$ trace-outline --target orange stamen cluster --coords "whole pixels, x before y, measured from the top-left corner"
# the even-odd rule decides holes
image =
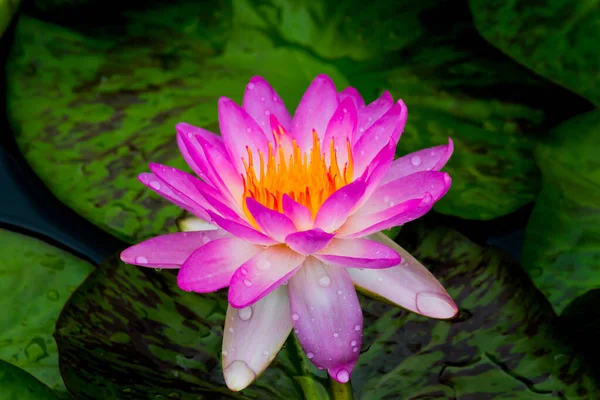
[[[279,127],[279,131],[274,131],[275,145],[268,143],[268,154],[264,155],[258,150],[258,164],[251,150],[247,146],[248,160],[243,160],[245,168],[246,176],[242,176],[244,184],[243,205],[244,212],[253,223],[254,221],[246,206],[246,198],[251,197],[263,205],[273,210],[282,211],[282,198],[285,193],[298,203],[307,207],[314,217],[321,206],[330,195],[340,188],[350,183],[353,177],[353,162],[351,148],[348,140],[346,145],[347,160],[342,169],[338,166],[337,152],[334,146],[334,139],[329,143],[329,163],[327,163],[326,156],[322,153],[320,141],[317,132],[313,131],[313,146],[309,153],[302,153],[295,140],[291,140],[283,128]],[[292,145],[285,146],[284,141]]]

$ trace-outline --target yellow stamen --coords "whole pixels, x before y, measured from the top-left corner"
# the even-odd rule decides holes
[[[281,127],[277,130],[273,130],[275,141],[275,148],[269,143],[267,158],[258,150],[259,165],[255,167],[252,151],[247,146],[248,160],[243,160],[245,171],[243,178],[244,190],[242,202],[243,211],[252,223],[257,226],[246,205],[246,198],[251,197],[263,205],[273,210],[282,211],[282,198],[285,193],[299,203],[307,207],[311,212],[314,218],[322,204],[326,201],[328,197],[340,188],[350,183],[353,178],[353,161],[350,143],[346,141],[347,161],[341,169],[338,163],[338,155],[334,145],[334,139],[329,144],[329,167],[327,164],[325,154],[321,152],[321,144],[317,132],[313,131],[313,144],[309,157],[307,153],[303,154],[295,140],[287,140],[288,146],[291,141],[291,150],[282,148],[282,138],[289,134]]]

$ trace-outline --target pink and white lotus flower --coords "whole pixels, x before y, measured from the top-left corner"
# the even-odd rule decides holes
[[[224,375],[228,387],[235,391],[245,388],[270,364],[293,328],[308,358],[320,369],[326,369],[331,377],[342,383],[347,382],[360,353],[363,324],[362,314],[355,287],[377,295],[409,310],[434,318],[452,318],[457,312],[457,307],[441,285],[425,268],[395,243],[377,232],[411,221],[425,214],[449,189],[451,182],[448,173],[440,172],[453,151],[452,143],[422,150],[394,160],[395,151],[407,118],[407,108],[401,100],[394,103],[388,91],[367,106],[354,87],[338,92],[329,77],[321,74],[311,83],[292,118],[279,96],[264,79],[255,76],[246,87],[242,108],[228,98],[220,98],[218,108],[221,136],[184,123],[177,125],[179,149],[190,167],[200,178],[167,166],[150,164],[151,173],[142,173],[138,179],[148,187],[210,225],[209,230],[174,233],[153,238],[128,248],[120,255],[124,262],[152,268],[179,268],[178,283],[183,290],[205,293],[228,287],[229,306],[226,318],[222,351]]]

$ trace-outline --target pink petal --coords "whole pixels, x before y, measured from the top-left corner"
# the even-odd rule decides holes
[[[338,105],[338,95],[334,84],[328,76],[321,74],[316,77],[306,91],[299,104],[293,117],[291,134],[301,149],[305,152],[312,148],[313,136],[313,130],[315,130],[322,141],[328,124]]]
[[[316,215],[315,222],[315,226],[327,232],[333,232],[341,226],[346,220],[348,216],[365,192],[366,186],[365,181],[357,180],[341,188],[332,194],[323,204]]]
[[[323,142],[324,151],[327,162],[329,165],[330,153],[330,142],[334,141],[334,148],[336,152],[337,164],[342,172],[348,161],[348,144],[353,143],[354,133],[356,129],[357,117],[357,111],[351,98],[345,98],[339,105],[328,124],[325,134]]]
[[[360,352],[363,326],[361,308],[352,282],[345,269],[326,265],[312,257],[308,257],[303,266],[289,282],[290,309],[292,313],[292,320],[296,334],[308,358],[318,367],[327,368],[330,375],[341,382],[346,382],[358,358]]]
[[[376,241],[367,239],[333,239],[328,246],[314,256],[327,264],[335,265],[347,268],[388,268],[399,264],[401,260],[397,252],[389,247],[382,244]]]
[[[411,199],[422,198],[425,193],[430,193],[434,201],[438,201],[447,192],[451,185],[451,177],[446,173],[434,171],[421,171],[395,180],[377,188],[365,203],[354,215],[363,215],[376,213],[382,211]]]
[[[202,160],[198,160],[199,157],[203,159],[203,153],[195,137],[197,135],[205,137],[208,140],[217,143],[221,142],[220,137],[204,129],[195,127],[186,123],[180,123],[176,125],[177,135],[177,141],[179,149],[186,162],[194,172],[204,180],[208,180],[200,166]],[[188,149],[188,144],[195,144],[197,147],[196,151],[193,155]]]
[[[354,212],[359,212],[363,205],[370,197],[374,191],[378,188],[381,181],[385,176],[389,168],[393,161],[396,147],[394,143],[391,141],[384,147],[367,167],[364,173],[366,186],[365,192],[360,200],[354,208]]]
[[[242,308],[253,304],[265,296],[291,277],[303,263],[305,257],[291,250],[286,245],[278,245],[276,246],[271,246],[259,253],[241,266],[234,274],[231,280],[228,296],[229,303],[236,308]]]
[[[404,224],[420,217],[430,211],[434,204],[433,197],[428,193],[421,199],[412,199],[380,212],[366,215],[352,215],[338,231],[338,236],[348,238],[354,238],[361,237]]]
[[[230,161],[228,156],[220,151],[202,138],[198,138],[205,155],[207,163],[207,172],[210,176],[214,186],[221,192],[223,196],[227,196],[232,204],[241,202],[243,191],[243,182],[241,176]]]
[[[247,112],[257,123],[262,128],[264,133],[268,140],[273,141],[273,135],[271,130],[270,115],[275,116],[281,125],[288,131],[291,126],[291,117],[284,103],[279,96],[266,80],[258,76],[254,76],[250,81],[246,88],[244,95],[242,106]]]
[[[202,231],[191,232],[178,232],[155,237],[144,241],[128,248],[121,253],[120,257],[123,262],[136,265],[155,268],[179,268],[185,261],[195,250],[214,239],[218,238],[220,234],[215,230],[200,232]]]
[[[304,255],[309,255],[317,252],[327,246],[333,238],[335,234],[325,232],[318,228],[290,234],[285,239],[285,243],[293,250]]]
[[[367,106],[360,109],[358,115],[357,132],[355,140],[358,140],[371,126],[375,122],[391,109],[394,103],[393,98],[389,92],[385,91],[382,95]]]
[[[347,88],[340,92],[339,95],[339,99],[341,103],[345,98],[350,98],[353,102],[357,110],[361,109],[365,107],[365,104],[363,99],[359,92],[354,88],[352,87],[347,87]]]
[[[209,210],[207,212],[217,225],[234,236],[252,243],[260,245],[268,245],[277,244],[274,240],[251,227],[235,221],[220,216]]]
[[[242,159],[248,160],[248,156],[247,147],[251,150],[256,157],[260,150],[263,155],[268,153],[268,140],[262,129],[250,115],[242,108],[229,99],[223,97],[219,99],[218,106],[219,122],[222,138],[231,160],[237,171],[242,174],[245,171]]]
[[[407,108],[400,99],[386,114],[379,119],[357,140],[353,150],[354,160],[354,171],[357,176],[361,174],[367,166],[396,133],[397,139],[404,127],[407,117]]]
[[[371,237],[395,249],[401,256],[403,261],[400,265],[385,269],[375,270],[367,270],[351,269],[347,271],[357,287],[381,297],[411,311],[433,318],[445,319],[454,317],[458,313],[458,308],[446,291],[433,275],[421,264],[405,250],[383,234],[379,233]]]
[[[258,376],[262,373],[273,360],[285,342],[292,328],[289,309],[289,299],[286,287],[281,286],[251,306],[242,309],[238,309],[228,306],[223,335],[222,354],[222,362],[224,377],[228,388],[233,391],[243,390]]]
[[[284,194],[282,198],[282,206],[284,215],[285,215],[293,221],[295,225],[298,230],[307,230],[313,228],[313,220],[312,215],[309,209],[290,198],[287,194]]]
[[[272,210],[264,206],[254,199],[252,198],[246,198],[246,204],[249,210],[262,232],[281,243],[285,241],[286,236],[296,231],[296,228],[292,220],[277,211]]]
[[[452,154],[454,149],[453,142],[449,137],[449,144],[420,150],[396,159],[392,164],[387,174],[383,180],[383,184],[420,171],[439,171],[444,167]]]
[[[231,237],[216,239],[202,246],[192,253],[182,266],[177,277],[178,286],[183,290],[204,293],[212,292],[228,286],[235,271],[241,265],[263,249],[259,246],[253,245],[237,238]]]
[[[202,184],[202,181],[187,173],[178,169],[154,163],[150,163],[149,166],[150,170],[176,194],[179,199],[183,199],[186,203],[195,204],[205,209],[210,208],[210,206],[196,185],[196,183]],[[215,192],[217,196],[220,196],[218,192],[211,188],[213,192]]]
[[[152,173],[142,173],[138,175],[138,180],[146,186],[169,201],[175,204],[191,213],[201,219],[209,221],[211,220],[211,218],[205,209],[190,199],[184,196],[181,197],[176,193],[162,180]]]

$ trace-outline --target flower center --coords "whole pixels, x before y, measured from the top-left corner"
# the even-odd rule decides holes
[[[243,208],[250,221],[254,221],[246,205],[246,198],[251,197],[268,208],[282,212],[282,198],[285,193],[295,201],[305,206],[311,211],[313,218],[327,198],[337,190],[351,182],[353,177],[353,160],[350,142],[346,141],[347,160],[341,170],[338,164],[338,156],[334,138],[329,142],[329,158],[322,151],[319,137],[313,129],[313,146],[309,153],[302,153],[295,140],[292,140],[281,126],[278,130],[274,130],[275,146],[270,142],[268,146],[268,154],[264,155],[258,150],[258,165],[256,165],[251,151],[247,146],[248,160],[243,160],[245,168],[246,176],[242,176],[244,184]]]

